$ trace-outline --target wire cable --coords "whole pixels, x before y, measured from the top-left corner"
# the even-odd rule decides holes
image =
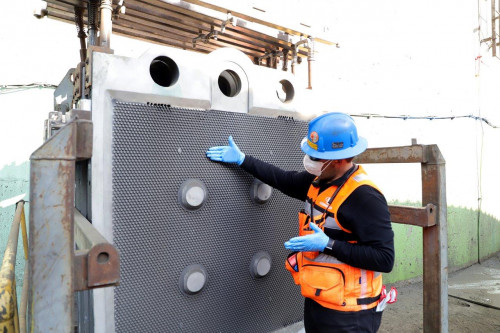
[[[487,119],[483,117],[474,115],[472,114],[468,115],[452,116],[421,116],[399,115],[392,115],[370,114],[350,114],[350,116],[355,117],[360,117],[369,119],[372,118],[400,119],[407,120],[452,120],[462,118],[469,118],[480,121],[488,125],[493,128],[497,129],[500,127],[493,124]]]
[[[482,177],[483,161],[484,139],[484,131],[483,122],[481,122],[479,131],[476,126],[476,156],[477,178],[477,226],[476,224],[477,232],[477,262],[481,264],[481,254],[480,250],[481,242],[481,232],[482,198]],[[477,108],[478,116],[481,117],[481,77],[482,49],[482,44],[485,39],[482,34],[481,23],[482,19],[486,25],[489,22],[483,18],[481,14],[481,4],[479,0],[477,2],[478,35],[477,48],[477,55],[475,59],[476,71],[475,76],[476,80],[477,94],[478,97],[477,102],[478,103]],[[488,47],[488,52],[491,47],[496,48],[493,42],[492,45]],[[494,41],[494,35],[490,38]],[[493,0],[492,5],[495,0]],[[488,122],[487,124],[491,126]],[[498,128],[493,126],[491,127]]]
[[[12,84],[0,85],[0,95],[19,92],[31,89],[56,89],[57,85],[46,83],[30,83],[28,84]]]

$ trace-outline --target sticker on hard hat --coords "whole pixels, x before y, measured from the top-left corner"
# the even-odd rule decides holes
[[[312,142],[313,143],[317,143],[319,139],[318,133],[314,131],[310,133],[310,138]]]
[[[309,140],[307,140],[307,143],[312,149],[317,150],[318,150],[318,148],[317,144],[314,143]]]
[[[335,149],[343,148],[344,144],[343,142],[333,142],[332,144],[332,148]]]

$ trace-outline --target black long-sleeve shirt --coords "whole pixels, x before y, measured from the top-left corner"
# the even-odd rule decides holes
[[[394,262],[394,234],[391,226],[390,215],[385,197],[373,187],[366,185],[362,185],[356,189],[340,206],[337,213],[337,218],[343,227],[351,231],[357,240],[355,244],[336,239],[331,251],[325,248],[324,253],[334,256],[339,260],[354,267],[381,272],[391,272]],[[315,177],[307,172],[286,171],[248,155],[246,155],[241,167],[248,172],[263,182],[277,189],[286,195],[304,201],[306,200],[308,191]],[[345,179],[345,175],[331,182],[321,182],[317,184],[321,191],[333,185],[340,185]],[[325,234],[335,240],[332,230],[325,228]]]

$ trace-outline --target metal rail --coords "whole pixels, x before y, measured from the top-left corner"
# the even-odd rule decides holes
[[[92,122],[88,120],[74,119],[62,128],[31,155],[30,198],[30,239],[29,250],[30,254],[29,265],[30,275],[29,280],[30,332],[73,332],[74,299],[74,291],[117,284],[119,277],[119,262],[118,253],[114,247],[105,240],[85,218],[75,211],[75,161],[89,159],[92,154]],[[75,251],[75,238],[77,246],[81,248]]]
[[[419,226],[423,228],[423,324],[424,332],[448,332],[448,306],[447,289],[448,276],[447,253],[447,214],[445,168],[445,161],[437,145],[417,145],[415,141],[411,146],[368,149],[354,160],[358,163],[421,163],[422,191],[422,203],[424,207],[419,208],[396,206],[389,206],[393,222]]]

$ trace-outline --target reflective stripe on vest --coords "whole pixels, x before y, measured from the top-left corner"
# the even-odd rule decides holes
[[[352,267],[327,254],[315,252],[297,252],[298,272],[291,271],[297,284],[301,284],[301,291],[304,296],[312,299],[325,307],[340,311],[358,311],[375,307],[382,288],[382,275],[378,272]],[[348,241],[352,243],[356,242],[355,236],[338,221],[337,216],[338,209],[354,190],[360,186],[365,185],[371,186],[378,190],[377,186],[370,180],[362,167],[358,165],[358,168],[343,185],[331,203],[328,203],[338,186],[332,186],[319,193],[320,188],[312,185],[309,189],[302,218],[299,213],[299,235],[303,236],[313,232],[308,226],[307,222],[313,217],[313,221],[324,230],[325,227],[329,229],[327,233],[335,235],[334,239]]]

